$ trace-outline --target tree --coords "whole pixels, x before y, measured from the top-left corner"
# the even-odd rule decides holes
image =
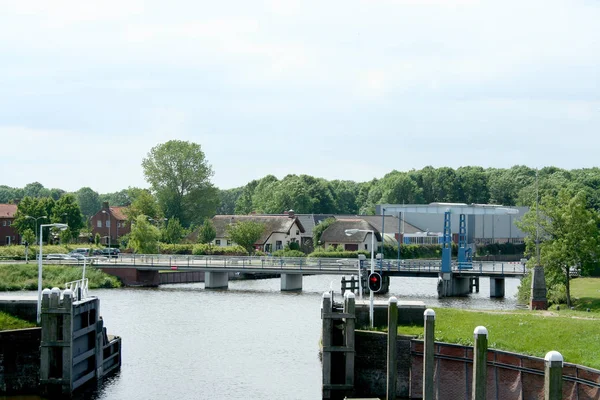
[[[216,237],[216,231],[212,222],[210,219],[206,219],[203,224],[199,229],[198,234],[198,242],[204,244],[211,243]]]
[[[54,223],[67,223],[69,227],[68,230],[62,231],[61,238],[68,242],[71,239],[77,239],[81,230],[84,226],[80,209],[73,194],[68,194],[61,197],[54,205],[52,212],[51,221]]]
[[[158,204],[155,197],[147,189],[131,188],[129,190],[129,196],[132,202],[125,212],[130,222],[135,220],[140,215],[145,215],[155,219],[163,218]]]
[[[51,218],[53,214],[54,202],[51,198],[35,198],[27,196],[19,203],[13,224],[13,226],[22,236],[26,229],[32,229],[38,236],[39,232],[39,228],[41,224],[47,224],[51,222]],[[44,230],[43,234],[45,240],[48,236],[48,230]]]
[[[128,246],[138,253],[143,254],[154,254],[158,252],[158,244],[160,236],[160,230],[148,222],[148,217],[144,215],[139,215],[132,226],[129,236],[129,242]]]
[[[218,191],[210,182],[213,172],[205,157],[200,145],[195,143],[177,140],[172,140],[153,147],[142,162],[145,177],[156,195],[164,215],[169,218],[178,218],[184,226],[188,226],[192,223],[201,221],[205,218],[214,215],[218,201]]]
[[[580,268],[585,272],[594,268],[598,263],[599,230],[600,218],[599,214],[594,210],[587,208],[587,202],[585,191],[579,191],[574,195],[569,191],[564,189],[559,192],[558,196],[548,195],[544,196],[539,206],[539,220],[536,216],[535,204],[517,225],[522,230],[528,234],[526,238],[526,250],[528,254],[535,255],[535,246],[536,230],[539,224],[541,263],[544,267],[548,287],[550,291],[557,291],[561,286],[565,288],[567,306],[571,307],[570,286],[570,271],[571,267]]]
[[[28,228],[23,232],[22,237],[23,242],[27,242],[30,246],[31,245],[35,244],[36,235],[33,230],[32,230]]]
[[[332,217],[326,219],[322,221],[313,228],[313,242],[315,246],[319,245],[322,233],[332,224],[336,221],[336,219]]]
[[[260,239],[266,227],[263,224],[252,221],[240,221],[230,225],[226,228],[229,238],[235,243],[243,247],[250,255],[254,250],[254,244]]]
[[[75,194],[77,202],[81,211],[81,212],[86,220],[100,210],[101,206],[101,202],[98,193],[94,191],[88,187],[83,187],[78,190]]]
[[[182,226],[177,218],[173,218],[169,220],[167,224],[162,231],[162,238],[163,242],[168,243],[179,243],[185,232],[185,230]]]
[[[242,187],[225,190],[219,190],[219,205],[216,211],[217,214],[226,215],[234,214],[235,212],[236,204],[238,199],[241,195],[244,189],[243,187]]]

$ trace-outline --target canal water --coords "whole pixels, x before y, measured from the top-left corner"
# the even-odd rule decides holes
[[[109,400],[188,399],[321,399],[321,366],[318,353],[321,327],[320,304],[322,293],[333,287],[336,300],[340,300],[340,276],[305,276],[303,282],[303,292],[280,292],[280,279],[230,281],[228,291],[204,290],[204,283],[167,285],[151,289],[92,290],[91,294],[100,297],[102,315],[109,334],[121,336],[123,341],[121,372],[106,380],[100,388],[78,395],[77,399]],[[519,279],[507,279],[505,299],[489,299],[489,279],[481,279],[480,292],[465,298],[437,299],[436,278],[391,278],[390,293],[375,298],[383,300],[393,295],[401,300],[422,301],[429,307],[449,307],[483,309],[515,309]]]

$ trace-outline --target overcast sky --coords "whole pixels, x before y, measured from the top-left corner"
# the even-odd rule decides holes
[[[394,169],[404,171],[429,165],[457,167],[467,165],[507,168],[518,163],[538,168],[549,164],[568,169],[598,166],[600,155],[600,1],[449,1],[436,0],[252,1],[139,1],[135,0],[67,1],[0,0],[0,184],[21,187],[33,181],[71,191],[86,185],[103,194],[132,186],[147,187],[140,163],[153,146],[175,138],[199,143],[214,171],[213,184],[222,189],[236,187],[267,175],[307,174],[318,177],[362,181],[378,178]]]

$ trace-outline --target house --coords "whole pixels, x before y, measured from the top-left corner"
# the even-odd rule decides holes
[[[288,244],[295,242],[300,244],[301,236],[305,231],[303,226],[291,210],[288,214],[278,215],[264,215],[260,214],[242,215],[217,215],[211,219],[216,232],[216,236],[212,244],[216,246],[229,246],[234,244],[228,236],[227,231],[228,226],[237,222],[250,221],[262,224],[265,226],[264,232],[255,244],[255,249],[267,252],[271,252],[283,249]]]
[[[20,244],[21,239],[17,231],[12,226],[14,221],[17,210],[17,204],[0,204],[0,245]]]
[[[360,250],[371,251],[373,243],[373,250],[376,251],[382,240],[382,236],[379,230],[375,229],[373,225],[362,219],[354,218],[352,219],[338,219],[323,231],[321,237],[321,242],[326,249],[330,247],[343,246],[344,251],[356,251]],[[351,235],[345,233],[349,230],[359,230]]]
[[[130,226],[127,222],[127,218],[124,211],[126,207],[117,206],[109,207],[109,202],[104,202],[100,210],[90,218],[92,235],[94,236],[98,233],[102,238],[102,243],[109,244],[115,244],[118,242],[118,238],[130,232]]]
[[[337,220],[332,224],[322,233],[320,243],[326,248],[333,246],[343,246],[344,250],[349,251],[363,250],[367,251],[371,251],[371,234],[364,231],[375,231],[374,241],[375,251],[381,246],[382,237],[387,245],[397,246],[398,241],[405,244],[410,244],[414,243],[423,244],[437,244],[442,233],[435,233],[423,232],[418,228],[413,225],[399,219],[395,216],[368,215],[358,215],[356,216],[333,216]],[[357,229],[358,232],[349,236],[346,234],[346,230]]]

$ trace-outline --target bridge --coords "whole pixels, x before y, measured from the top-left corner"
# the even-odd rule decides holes
[[[363,266],[358,259],[347,259],[300,257],[214,256],[162,255],[134,255],[122,254],[117,259],[95,260],[94,265],[105,272],[120,277],[126,285],[141,286],[157,286],[160,282],[159,271],[199,271],[204,273],[205,289],[227,289],[230,276],[243,274],[254,275],[259,274],[281,275],[281,291],[302,290],[302,275],[360,275],[365,281],[368,269],[366,261]],[[504,297],[504,278],[520,278],[527,272],[521,263],[511,263],[475,262],[471,269],[463,269],[463,265],[457,262],[452,264],[451,271],[453,278],[457,282],[457,288],[453,295],[465,295],[471,291],[473,287],[479,288],[479,278],[486,277],[490,279],[492,290],[491,297]],[[384,278],[383,293],[388,290],[390,277],[424,277],[441,279],[442,263],[438,260],[378,260],[376,269]]]

